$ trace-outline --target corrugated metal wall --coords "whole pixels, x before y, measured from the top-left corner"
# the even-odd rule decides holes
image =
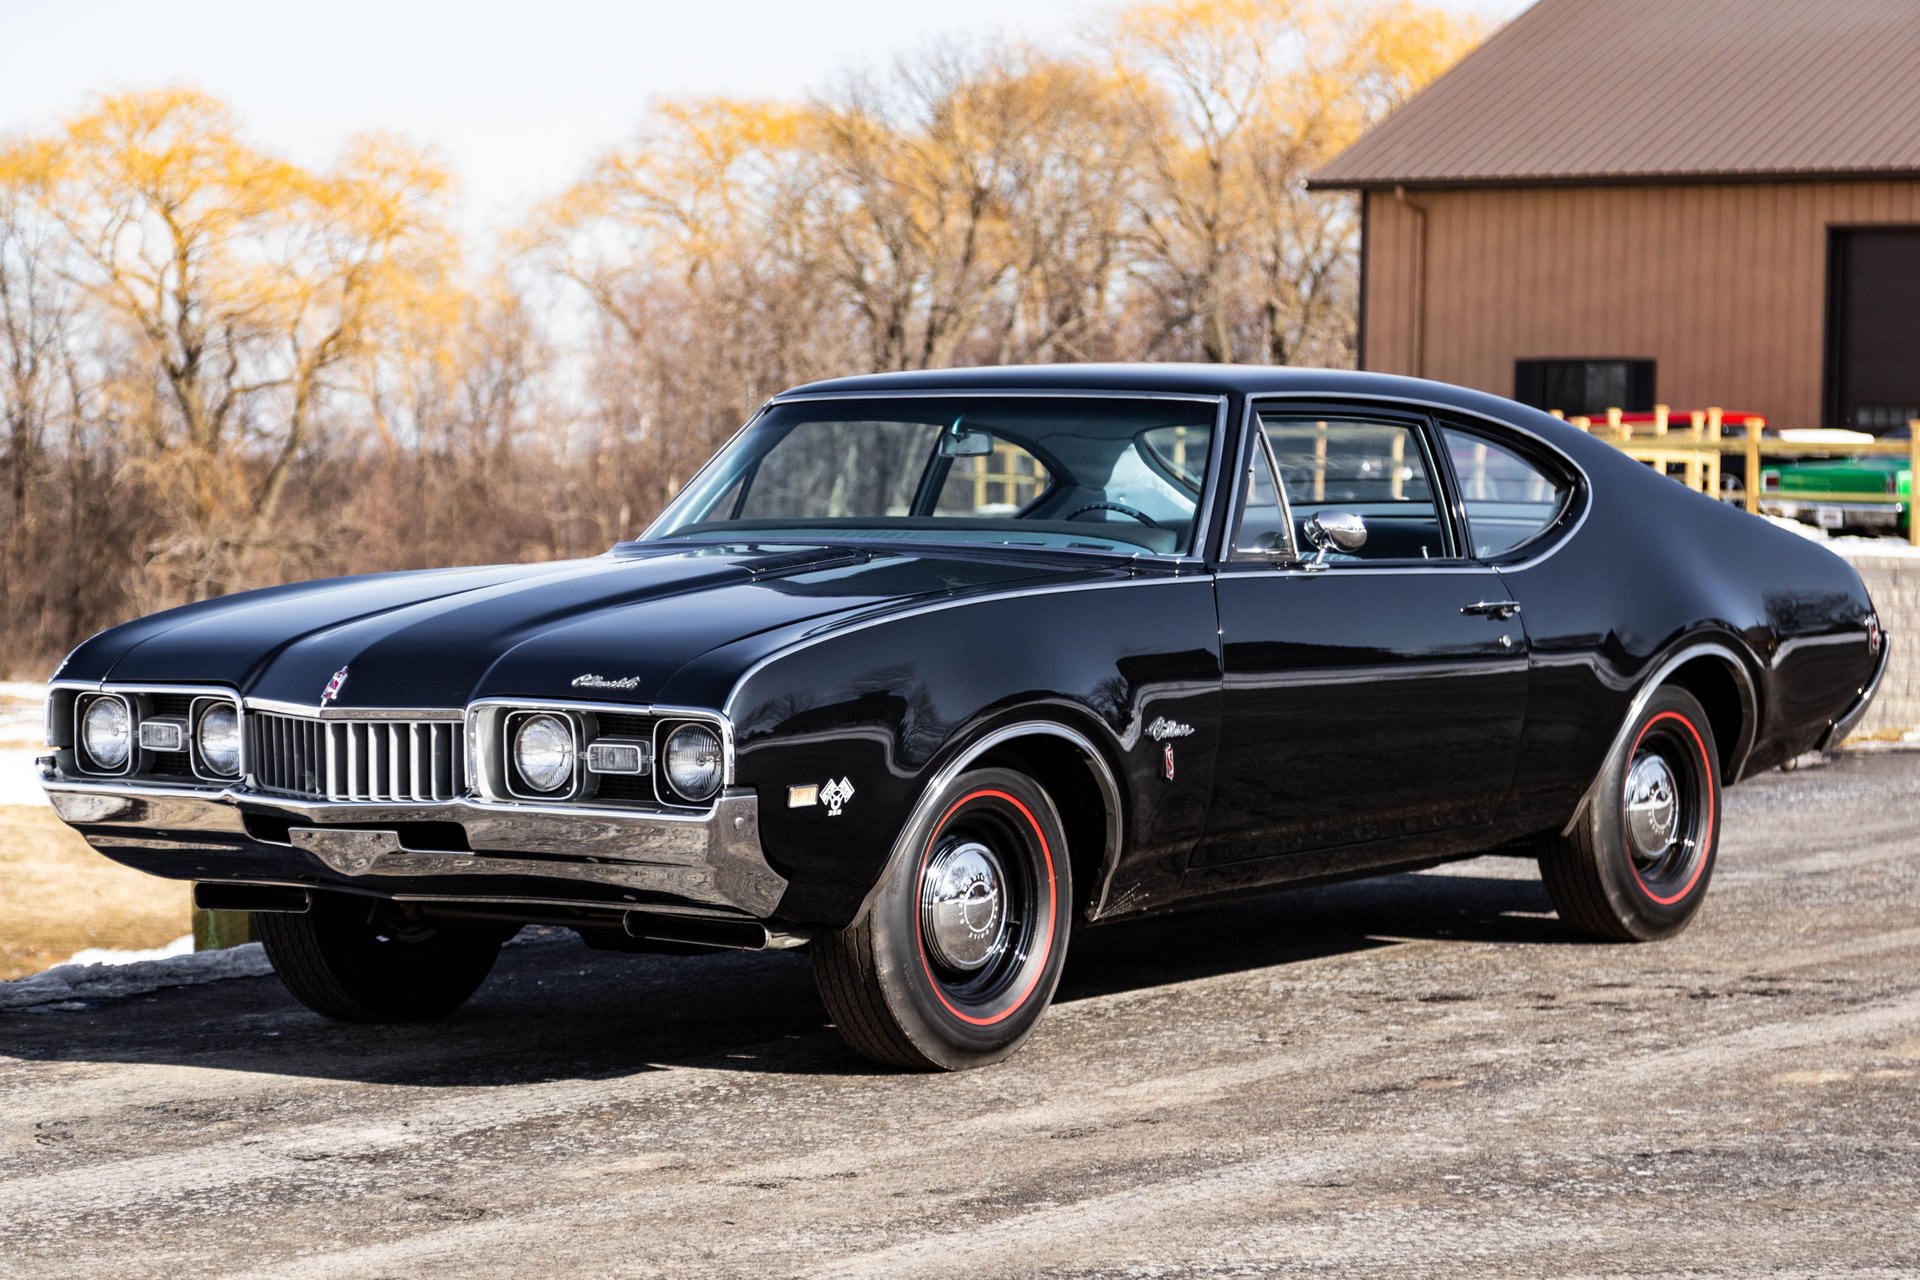
[[[1427,209],[1425,302],[1420,306],[1419,219],[1413,207],[1389,192],[1369,192],[1364,364],[1370,369],[1431,377],[1512,396],[1516,358],[1649,357],[1657,360],[1657,398],[1678,408],[1716,406],[1764,414],[1777,425],[1818,425],[1822,414],[1829,226],[1920,224],[1920,181],[1408,191],[1407,200]]]

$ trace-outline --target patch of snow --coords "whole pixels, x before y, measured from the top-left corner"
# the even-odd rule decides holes
[[[159,948],[140,950],[119,950],[100,948],[87,948],[76,953],[66,961],[66,965],[120,965],[172,958],[192,953],[194,949],[194,935],[188,933]]]
[[[34,761],[39,755],[46,754],[46,748],[0,748],[0,806],[13,805],[29,805],[46,806],[50,803],[40,780]]]
[[[1855,558],[1920,558],[1920,547],[1914,547],[1901,537],[1891,536],[1879,537],[1859,535],[1832,536],[1817,527],[1784,517],[1774,516],[1761,516],[1771,524],[1813,541],[1820,542],[1830,550],[1844,557]]]
[[[174,955],[159,959],[142,959],[127,963],[67,963],[32,976],[0,984],[0,1010],[36,1009],[48,1007],[85,1008],[85,1002],[138,995],[170,987],[197,985],[227,979],[265,976],[272,970],[259,943],[252,943],[234,948]]]

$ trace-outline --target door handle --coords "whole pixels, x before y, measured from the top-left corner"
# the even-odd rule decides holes
[[[1462,607],[1461,611],[1463,615],[1487,617],[1500,620],[1511,619],[1521,611],[1520,603],[1512,600],[1478,601]]]

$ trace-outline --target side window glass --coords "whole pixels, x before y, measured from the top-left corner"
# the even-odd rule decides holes
[[[1252,460],[1241,476],[1240,513],[1231,548],[1234,560],[1271,562],[1275,557],[1288,558],[1296,551],[1290,527],[1284,516],[1265,451],[1255,448],[1252,452]]]
[[[1306,522],[1325,510],[1361,516],[1367,531],[1366,543],[1352,551],[1330,553],[1330,563],[1438,559],[1448,556],[1445,526],[1436,500],[1431,469],[1418,432],[1409,424],[1361,418],[1262,415],[1261,422],[1274,453],[1294,525],[1293,538],[1304,554],[1312,553],[1312,545],[1305,535]]]
[[[1555,522],[1572,494],[1569,487],[1514,451],[1479,436],[1447,427],[1442,433],[1460,487],[1475,557],[1496,556],[1535,538]]]
[[[1029,506],[1052,482],[1047,468],[1032,454],[1018,445],[996,439],[991,454],[953,458],[935,505],[936,516],[997,517],[1014,515]]]

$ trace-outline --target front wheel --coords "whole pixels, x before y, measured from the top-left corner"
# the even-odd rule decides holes
[[[1655,693],[1614,756],[1607,761],[1592,796],[1568,833],[1546,839],[1538,853],[1543,879],[1560,918],[1576,932],[1600,940],[1647,941],[1675,935],[1691,921],[1704,898],[1717,852],[1721,802],[1718,756],[1710,724],[1700,703],[1682,688],[1665,687]]]
[[[1021,773],[984,768],[961,776],[939,796],[922,828],[912,832],[858,922],[815,938],[811,948],[818,986],[837,1028],[853,1049],[881,1063],[913,1069],[953,1070],[992,1063],[1012,1053],[1032,1032],[1057,987],[1068,939],[1073,886],[1061,821],[1045,792]]]
[[[480,924],[409,921],[388,904],[349,895],[315,892],[310,909],[302,914],[258,913],[254,925],[275,972],[297,1000],[319,1014],[339,1021],[377,1023],[432,1020],[448,1015],[470,997],[490,973],[506,935],[501,928]]]

